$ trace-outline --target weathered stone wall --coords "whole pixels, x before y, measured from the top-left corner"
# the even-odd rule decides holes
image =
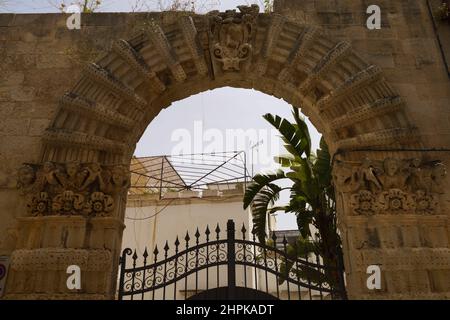
[[[23,198],[17,193],[16,184],[17,169],[23,163],[39,163],[40,159],[41,138],[44,131],[49,125],[57,110],[57,101],[78,79],[85,64],[96,59],[102,53],[110,49],[112,41],[130,36],[136,26],[136,16],[148,16],[148,14],[135,15],[115,13],[86,15],[82,17],[82,29],[70,31],[66,26],[67,15],[61,14],[0,14],[0,164],[0,254],[10,254],[12,235],[8,235],[8,229],[13,226],[14,218],[22,216],[26,213]]]
[[[437,23],[437,29],[441,42],[437,38],[427,1],[417,1],[313,0],[277,0],[275,4],[275,11],[308,24],[322,25],[334,38],[349,41],[361,56],[382,68],[388,80],[408,103],[407,113],[413,124],[419,128],[423,152],[415,153],[400,152],[396,153],[376,152],[367,151],[357,154],[347,154],[346,160],[352,160],[363,157],[374,159],[397,158],[421,158],[427,160],[440,160],[447,164],[450,159],[450,89],[449,73],[444,61],[450,58],[450,25],[446,22]],[[353,296],[376,298],[380,292],[367,290],[363,275],[368,264],[380,264],[383,276],[381,294],[388,292],[387,298],[403,298],[402,292],[410,292],[412,297],[438,298],[447,297],[450,289],[448,280],[450,275],[446,269],[448,265],[450,242],[450,195],[448,191],[442,198],[439,217],[430,217],[414,218],[406,216],[395,221],[384,215],[380,216],[373,212],[368,213],[371,217],[367,220],[357,213],[355,217],[350,215],[341,216],[341,227],[348,231],[343,235],[347,245],[358,258],[354,263],[347,261],[347,278],[353,278],[358,273],[361,280],[349,282],[354,285],[350,290]],[[366,28],[366,8],[372,4],[380,5],[382,17],[382,30],[370,30]],[[352,211],[350,195],[344,192],[342,196],[343,201],[341,209],[345,211]],[[379,253],[382,249],[389,253],[389,257],[381,258]],[[432,152],[431,149],[445,149]],[[448,186],[449,177],[445,179]]]
[[[428,137],[425,141],[427,147],[450,147],[450,80],[439,47],[426,0],[407,1],[403,0],[398,1],[380,0],[376,1],[356,0],[304,0],[300,1],[290,0],[276,0],[274,11],[303,22],[322,26],[335,38],[349,41],[358,53],[365,58],[383,69],[387,78],[407,101],[409,106],[408,113],[413,123],[419,127],[422,137]],[[367,15],[366,10],[368,6],[374,4],[380,5],[382,18],[382,30],[369,30],[366,26]],[[450,29],[450,25],[442,25],[442,29]],[[445,50],[450,54],[450,47],[446,46]]]
[[[407,1],[377,1],[382,10],[383,29],[371,31],[365,27],[367,1],[279,0],[274,4],[276,12],[292,17],[298,24],[287,22],[278,16],[260,15],[255,23],[257,35],[252,41],[254,55],[240,65],[240,61],[212,59],[210,40],[216,40],[206,32],[207,18],[196,16],[194,25],[184,20],[173,14],[91,14],[82,16],[83,29],[71,31],[64,26],[67,16],[58,14],[34,15],[0,15],[0,164],[0,254],[9,254],[14,250],[16,271],[8,282],[12,283],[10,297],[16,293],[23,297],[64,297],[63,266],[57,266],[59,289],[45,287],[45,276],[35,278],[41,282],[25,281],[32,278],[33,257],[37,257],[50,267],[53,263],[49,256],[60,255],[69,263],[81,258],[90,277],[103,283],[88,282],[90,297],[110,298],[114,272],[116,265],[102,273],[98,264],[104,255],[116,261],[121,235],[121,211],[112,219],[99,217],[89,220],[55,216],[18,219],[26,215],[25,200],[16,189],[17,168],[23,163],[41,164],[46,161],[66,163],[73,160],[114,164],[127,158],[126,152],[119,160],[111,150],[111,143],[118,147],[124,144],[131,149],[139,136],[154,116],[173,101],[203,90],[226,85],[249,87],[283,98],[304,111],[327,138],[336,159],[355,164],[353,170],[372,170],[387,158],[409,159],[420,158],[420,164],[408,164],[410,170],[435,170],[422,165],[428,161],[440,161],[448,165],[450,159],[447,151],[400,151],[401,147],[426,150],[450,148],[450,83],[425,0]],[[439,208],[429,217],[420,217],[412,206],[404,209],[401,216],[387,208],[382,214],[373,217],[355,216],[349,201],[356,197],[341,186],[339,198],[350,297],[448,298],[450,289],[447,285],[450,229],[448,225],[450,193],[439,194]],[[364,289],[365,266],[379,261],[390,267],[383,281],[395,284],[374,296]],[[79,102],[66,101],[60,109],[59,100],[69,90],[92,99],[100,92],[101,100],[95,114],[80,114]],[[151,16],[162,29],[156,28],[149,39],[133,37],[133,30],[140,29]],[[118,47],[108,54],[111,41],[129,39],[133,47]],[[67,130],[68,135],[59,133],[44,141],[43,132],[48,128]],[[163,93],[149,89],[148,81],[163,84]],[[319,35],[313,28],[304,28],[303,24],[323,27],[328,36]],[[118,135],[117,125],[124,133],[130,118],[137,123],[123,135]],[[142,117],[139,113],[147,102],[152,106]],[[333,102],[347,99],[336,112]],[[99,60],[97,65],[85,71],[85,64]],[[393,151],[369,151],[374,145]],[[350,42],[357,53],[352,52],[340,39]],[[371,63],[382,67],[386,81]],[[98,142],[81,141],[79,133]],[[366,157],[374,162],[369,165],[360,164]],[[148,71],[149,65],[157,71],[157,78]],[[410,131],[411,124],[416,127],[419,138]],[[304,72],[292,73],[297,63]],[[102,104],[110,109],[100,117]],[[391,186],[386,185],[380,194],[389,193]],[[354,245],[367,242],[371,246],[367,248]],[[143,47],[146,61],[138,57]],[[356,96],[358,82],[362,93],[361,97]],[[113,80],[106,75],[113,70]],[[45,227],[56,233],[47,234]],[[20,228],[12,229],[17,221]],[[387,230],[393,224],[397,229]]]

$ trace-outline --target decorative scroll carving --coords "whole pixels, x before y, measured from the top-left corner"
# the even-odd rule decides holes
[[[241,63],[247,60],[251,57],[253,50],[251,42],[256,28],[255,25],[259,10],[259,8],[256,4],[251,6],[238,6],[239,13],[234,10],[228,10],[224,13],[220,13],[216,11],[211,12],[210,32],[213,40],[211,50],[213,54],[213,58],[222,64],[223,71],[239,71],[241,68]]]
[[[64,215],[110,216],[115,206],[116,198],[128,190],[130,175],[125,166],[101,166],[97,163],[81,164],[75,161],[62,164],[47,162],[41,166],[26,164],[19,169],[18,176],[18,187],[27,199],[27,206],[28,212],[31,216]]]
[[[389,158],[383,161],[366,161],[358,166],[351,166],[342,162],[336,162],[333,173],[335,183],[341,192],[350,194],[350,205],[355,215],[369,215],[388,213],[392,214],[411,213],[424,215],[431,214],[436,214],[439,203],[439,194],[444,193],[444,180],[447,174],[445,165],[439,162],[422,163],[420,159],[406,160],[400,160]]]

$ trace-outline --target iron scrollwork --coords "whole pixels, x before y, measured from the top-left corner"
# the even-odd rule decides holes
[[[227,239],[219,239],[220,230],[218,227],[216,240],[210,242],[208,228],[206,243],[199,243],[200,234],[196,232],[196,241],[194,246],[189,245],[189,237],[187,233],[185,248],[180,251],[180,244],[177,238],[175,245],[175,254],[169,256],[169,245],[164,246],[164,258],[158,262],[158,249],[155,247],[153,263],[146,265],[147,253],[144,254],[144,264],[136,268],[138,257],[135,251],[133,255],[130,249],[126,249],[122,255],[121,282],[119,286],[119,297],[142,295],[150,291],[154,300],[156,290],[163,289],[163,300],[166,295],[166,287],[172,284],[176,286],[178,281],[184,280],[186,291],[187,277],[193,274],[196,278],[195,293],[197,290],[199,271],[205,270],[207,274],[209,269],[214,268],[217,277],[216,281],[217,289],[220,284],[220,278],[219,266],[227,266],[229,277],[231,269],[232,274],[236,274],[236,266],[242,266],[244,271],[245,287],[252,281],[247,281],[250,276],[250,272],[257,277],[257,270],[262,271],[261,275],[265,275],[266,291],[268,290],[268,275],[270,274],[276,278],[277,296],[282,285],[287,286],[289,295],[291,290],[296,290],[299,297],[302,292],[319,292],[321,298],[328,295],[336,297],[340,295],[344,289],[341,284],[325,282],[325,274],[332,272],[343,272],[338,268],[326,267],[320,263],[320,257],[316,257],[316,262],[312,262],[308,257],[302,258],[293,258],[288,255],[285,241],[283,250],[276,246],[257,242],[255,237],[251,240],[246,240],[245,226],[242,230],[242,239],[235,239],[234,223],[227,224]],[[132,255],[132,260],[127,262],[132,267],[126,266],[126,255]],[[292,267],[285,269],[288,264]],[[310,273],[316,276],[309,277]],[[256,285],[256,289],[262,289]]]

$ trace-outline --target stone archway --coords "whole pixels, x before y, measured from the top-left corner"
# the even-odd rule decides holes
[[[302,111],[325,137],[336,160],[336,177],[349,292],[351,298],[371,297],[365,286],[367,264],[382,264],[386,267],[384,281],[399,281],[399,287],[389,287],[377,293],[377,297],[415,297],[411,292],[420,292],[419,297],[428,296],[432,280],[427,277],[426,262],[447,257],[448,251],[437,249],[446,247],[437,238],[427,249],[418,244],[416,252],[404,249],[396,238],[399,232],[414,238],[419,236],[416,229],[420,223],[438,227],[445,218],[436,210],[440,191],[439,184],[445,170],[440,163],[408,160],[418,157],[418,153],[397,150],[414,150],[421,147],[420,135],[406,116],[405,103],[383,76],[382,69],[365,61],[345,42],[337,42],[317,27],[299,24],[279,14],[260,14],[257,7],[240,7],[239,11],[213,12],[207,15],[189,15],[185,13],[164,13],[159,20],[147,20],[142,31],[127,40],[118,40],[108,53],[86,67],[78,83],[61,99],[57,113],[42,139],[41,163],[27,165],[21,169],[19,179],[28,202],[29,216],[18,220],[16,249],[13,253],[7,292],[8,298],[113,298],[120,246],[127,186],[126,170],[137,142],[151,120],[173,102],[203,91],[226,86],[254,89],[285,100]],[[65,287],[66,267],[73,264],[79,265],[83,273],[83,291],[71,293]],[[423,175],[429,178],[429,184],[424,189],[409,180]],[[427,215],[418,213],[416,202],[421,204]],[[397,275],[399,271],[408,270],[408,276]],[[371,224],[379,226],[378,233],[374,233]],[[445,292],[435,297],[449,297]]]

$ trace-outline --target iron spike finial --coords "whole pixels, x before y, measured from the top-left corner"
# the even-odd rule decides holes
[[[196,230],[195,236],[197,239],[198,240],[200,236],[200,235],[199,231],[198,226]]]
[[[167,255],[167,252],[169,249],[168,241],[166,240],[165,244],[164,249]]]
[[[155,245],[155,248],[153,252],[156,258],[156,256],[157,256],[159,252],[158,247],[159,246]]]
[[[206,241],[209,242],[209,237],[210,233],[209,226],[208,224],[205,231],[206,239]]]
[[[216,237],[216,238],[218,241],[220,237],[220,233],[221,231],[219,225],[218,223],[215,229]]]
[[[144,259],[147,259],[148,255],[147,247],[146,246],[143,254]]]
[[[245,228],[245,224],[243,223],[241,230],[242,235],[242,239],[245,240],[246,240],[246,235],[247,229]]]
[[[272,239],[274,242],[275,244],[277,239],[276,233],[274,230],[272,233]]]

